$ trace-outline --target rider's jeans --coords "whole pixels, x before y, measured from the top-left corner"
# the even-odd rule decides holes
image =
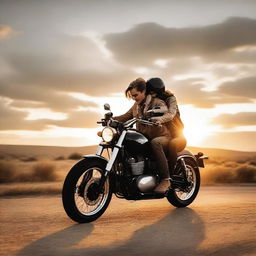
[[[167,159],[165,153],[166,152],[167,152],[170,140],[170,137],[162,136],[161,137],[157,137],[151,140],[151,147],[152,149],[157,162],[158,169],[158,173],[161,179],[171,178],[170,177],[168,165]]]

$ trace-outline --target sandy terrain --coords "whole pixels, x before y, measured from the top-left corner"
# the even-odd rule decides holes
[[[102,217],[93,223],[87,224],[77,224],[71,221],[65,214],[59,196],[37,197],[17,197],[0,199],[1,217],[1,234],[0,255],[10,256],[14,255],[29,256],[35,255],[60,256],[70,255],[74,256],[83,255],[147,255],[151,256],[174,255],[216,255],[231,256],[244,255],[249,256],[256,255],[256,200],[255,196],[256,186],[218,186],[202,187],[199,195],[195,202],[188,208],[182,209],[177,209],[170,205],[166,199],[141,201],[136,202],[117,199],[113,197],[110,206]]]

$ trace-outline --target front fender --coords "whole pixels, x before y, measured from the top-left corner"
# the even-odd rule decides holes
[[[97,155],[91,154],[89,155],[83,155],[83,158],[86,160],[93,160],[93,159],[104,162],[106,165],[108,162],[108,161],[105,157]]]
[[[107,165],[109,161],[105,157],[98,155],[91,154],[89,155],[84,155],[83,157],[84,159],[80,161],[85,161],[85,162],[90,160],[94,160],[101,161],[107,166]],[[113,172],[109,172],[111,173],[108,173],[110,179],[110,183],[113,190],[114,192],[115,184],[115,174]]]

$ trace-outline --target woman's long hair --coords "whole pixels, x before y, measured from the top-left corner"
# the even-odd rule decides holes
[[[174,96],[174,94],[169,90],[164,91],[162,94],[157,94],[158,98],[160,98],[160,99],[165,101],[166,99],[172,96]]]

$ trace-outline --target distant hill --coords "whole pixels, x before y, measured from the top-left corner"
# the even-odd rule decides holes
[[[60,156],[67,157],[73,153],[78,153],[84,155],[89,154],[93,154],[96,152],[97,146],[73,147],[48,146],[22,145],[0,145],[0,158],[17,158],[28,157],[45,158],[49,158],[53,159]],[[189,147],[187,148],[195,154],[200,151],[211,158],[218,158],[222,159],[224,158],[229,160],[250,159],[256,159],[256,152],[248,152],[229,150],[222,149],[208,148]]]
[[[193,153],[202,152],[210,158],[224,158],[226,159],[235,161],[236,160],[241,160],[246,158],[249,159],[256,159],[256,152],[250,152],[231,150],[224,149],[210,148],[204,148],[192,147],[188,147]]]
[[[45,158],[49,158],[53,159],[60,156],[67,157],[72,153],[76,153],[84,155],[88,154],[92,154],[96,152],[97,146],[74,147],[49,146],[45,146],[25,145],[0,145],[0,158],[19,158],[28,157]]]

